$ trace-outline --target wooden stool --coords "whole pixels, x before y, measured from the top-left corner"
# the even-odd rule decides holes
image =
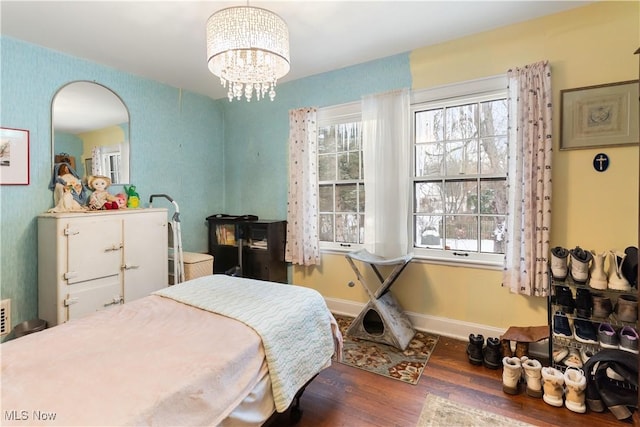
[[[368,303],[348,328],[347,334],[353,337],[391,345],[401,350],[406,349],[414,335],[415,331],[408,317],[404,312],[394,297],[389,291],[392,285],[413,257],[413,254],[391,259],[387,259],[374,255],[364,249],[349,253],[345,256],[368,295],[370,299]],[[367,285],[354,260],[370,265],[382,285],[375,292]],[[376,266],[396,266],[385,280]]]

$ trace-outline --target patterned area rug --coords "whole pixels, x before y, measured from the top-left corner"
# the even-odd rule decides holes
[[[467,426],[474,427],[489,426],[493,427],[500,426],[532,426],[532,425],[507,417],[464,405],[433,394],[428,394],[420,415],[418,423],[416,427],[439,426]]]
[[[415,385],[418,381],[438,341],[438,336],[417,331],[405,351],[401,351],[394,347],[347,336],[346,331],[354,318],[334,314],[344,338],[342,363],[354,367]]]

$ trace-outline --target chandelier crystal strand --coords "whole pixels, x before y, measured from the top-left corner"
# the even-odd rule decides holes
[[[211,15],[207,22],[207,48],[208,68],[212,73],[220,78],[221,85],[227,89],[229,101],[241,99],[243,95],[250,102],[255,91],[257,101],[269,94],[270,100],[274,100],[277,81],[288,73],[290,68],[289,55],[289,35],[286,23],[277,15],[265,9],[246,6],[223,9]]]

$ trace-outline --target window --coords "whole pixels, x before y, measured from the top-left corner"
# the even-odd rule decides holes
[[[106,171],[106,175],[110,177],[111,181],[116,183],[121,182],[119,175],[120,167],[120,160],[121,156],[119,152],[114,153],[106,153],[104,157],[104,170]]]
[[[96,162],[97,162],[96,169],[93,173],[109,177],[112,183],[122,183],[123,181],[120,172],[122,170],[121,163],[121,144],[116,145],[109,145],[97,147],[94,148],[92,153]]]
[[[343,106],[321,109],[318,114],[318,158],[319,234],[321,247],[325,249],[352,249],[364,242],[364,196],[362,149],[362,128],[359,104],[348,104]]]
[[[413,144],[413,239],[416,255],[429,258],[475,262],[496,263],[502,261],[504,250],[504,232],[507,210],[507,167],[508,141],[507,136],[508,120],[505,84],[503,89],[489,91],[478,94],[471,85],[469,94],[465,94],[412,104]]]
[[[407,165],[407,176],[413,183],[413,208],[411,213],[413,250],[416,258],[467,263],[498,265],[502,263],[504,251],[504,230],[507,212],[507,182],[508,126],[506,76],[500,76],[412,93],[411,112],[412,141],[405,141],[413,146],[412,164]],[[364,211],[365,192],[363,174],[361,104],[357,102],[318,110],[318,124],[319,234],[322,249],[351,250],[364,243]]]

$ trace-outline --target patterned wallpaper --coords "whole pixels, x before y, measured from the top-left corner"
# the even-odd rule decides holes
[[[207,252],[207,216],[214,213],[255,214],[264,219],[286,219],[288,136],[288,110],[305,106],[328,106],[359,100],[363,95],[412,86],[407,53],[278,85],[276,101],[229,103],[226,98],[216,101],[153,81],[7,37],[0,37],[1,59],[1,109],[0,126],[27,129],[31,139],[31,180],[29,186],[1,186],[0,191],[0,267],[0,297],[12,299],[12,324],[37,317],[37,216],[52,206],[52,193],[47,188],[51,175],[51,133],[50,116],[51,100],[61,86],[75,80],[97,81],[118,93],[128,107],[131,118],[131,179],[146,205],[150,194],[165,193],[174,198],[180,206],[184,251]],[[154,207],[173,207],[161,199],[153,202]],[[212,76],[212,84],[220,83]]]
[[[53,205],[52,193],[48,188],[51,172],[51,135],[50,112],[52,97],[61,86],[75,80],[92,80],[109,87],[121,96],[130,111],[131,119],[131,179],[146,205],[150,194],[164,193],[173,197],[180,205],[184,250],[204,253],[207,249],[205,217],[211,213],[223,210],[223,116],[220,102],[159,83],[3,36],[0,40],[1,56],[0,105],[1,109],[0,126],[30,130],[30,184],[26,186],[0,186],[0,296],[12,299],[12,325],[37,316],[37,215],[44,212]],[[162,199],[154,202],[154,207],[173,207]],[[111,192],[119,192],[118,185]]]

